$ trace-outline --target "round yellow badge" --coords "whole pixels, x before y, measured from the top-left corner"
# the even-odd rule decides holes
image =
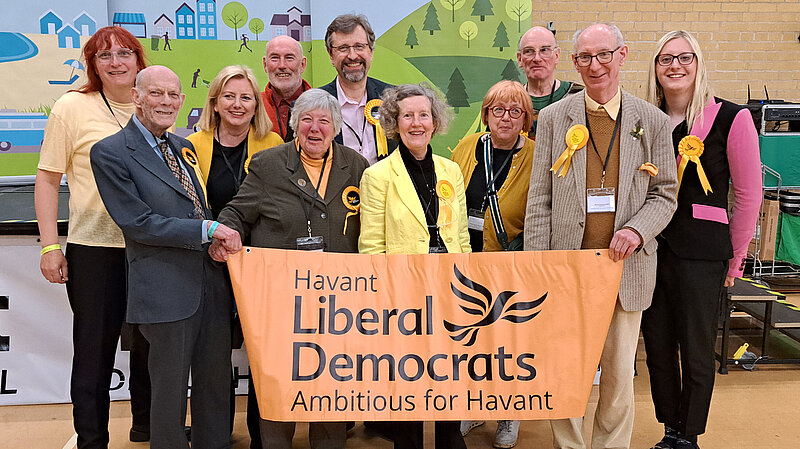
[[[565,138],[568,148],[572,150],[576,150],[585,146],[588,141],[589,137],[589,132],[585,125],[581,124],[576,124],[569,128],[566,134]]]
[[[447,180],[442,180],[437,183],[436,190],[439,197],[443,199],[448,200],[452,199],[455,193],[453,185]]]
[[[378,99],[371,100],[365,105],[364,112],[366,119],[370,124],[374,125],[378,125],[380,117],[379,108],[382,103],[382,100]]]
[[[354,186],[350,186],[345,188],[342,194],[342,200],[345,207],[353,211],[358,211],[360,207],[360,193],[358,187]]]
[[[693,135],[688,135],[681,139],[678,146],[679,154],[683,156],[694,157],[698,157],[702,155],[704,150],[704,144],[702,140],[698,137]]]
[[[196,156],[189,148],[185,147],[183,147],[181,153],[183,158],[189,165],[193,167],[193,168],[197,166],[198,162]]]

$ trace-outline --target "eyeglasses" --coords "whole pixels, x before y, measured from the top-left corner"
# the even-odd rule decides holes
[[[356,43],[358,44],[350,45],[332,46],[331,49],[341,54],[349,54],[351,49],[355,50],[356,53],[360,53],[369,48],[369,44],[360,43]]]
[[[505,115],[506,111],[512,119],[516,119],[521,117],[525,111],[520,108],[505,108],[498,106],[490,108],[492,115],[496,118],[501,118]]]
[[[115,55],[119,59],[129,59],[135,54],[135,50],[127,49],[123,48],[116,51],[100,51],[95,54],[95,57],[102,61],[107,62],[112,60]]]
[[[672,64],[673,60],[677,59],[680,65],[690,65],[694,60],[697,54],[690,52],[675,55],[665,54],[660,54],[656,56],[655,61],[661,66],[668,66]]]
[[[574,56],[574,60],[578,66],[585,67],[590,66],[593,58],[597,59],[598,63],[603,64],[607,64],[611,62],[613,58],[614,53],[619,50],[622,46],[620,46],[615,49],[611,51],[606,51],[600,52],[594,55],[586,54],[579,54]]]
[[[522,49],[522,55],[529,57],[534,57],[538,53],[541,58],[545,59],[549,58],[555,54],[555,48],[551,47],[543,47],[538,49],[531,47],[527,47]]]

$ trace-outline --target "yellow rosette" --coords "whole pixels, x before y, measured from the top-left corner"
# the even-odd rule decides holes
[[[439,199],[440,209],[440,218],[444,213],[442,227],[448,227],[452,222],[453,211],[451,203],[455,195],[455,190],[451,182],[444,180],[440,180],[436,186],[436,194]]]
[[[348,217],[358,215],[360,208],[360,192],[357,186],[349,186],[343,190],[342,197],[342,201],[345,207],[350,210],[345,217],[343,231],[343,235],[346,235]]]
[[[181,151],[181,155],[184,160],[194,171],[203,192],[207,208],[208,207],[206,186],[206,182],[204,179],[198,163],[198,160],[194,152],[187,147],[183,147]]]
[[[681,159],[678,168],[678,179],[680,185],[684,171],[690,160],[694,162],[697,167],[698,177],[706,195],[713,192],[704,170],[700,161],[700,157],[704,151],[704,143],[699,137],[692,135],[687,135],[679,141],[678,149]]]
[[[379,108],[382,103],[382,100],[378,99],[371,100],[365,105],[364,112],[366,119],[369,123],[375,127],[376,135],[376,139],[377,155],[380,157],[384,157],[388,155],[388,146],[387,139],[379,121],[380,117]]]
[[[585,125],[581,124],[576,124],[569,128],[565,136],[567,147],[557,160],[550,170],[553,172],[557,172],[557,177],[564,177],[570,168],[571,160],[575,152],[576,151],[586,146],[589,138],[589,132]]]

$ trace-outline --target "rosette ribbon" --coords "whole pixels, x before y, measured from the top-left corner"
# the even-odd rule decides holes
[[[564,177],[569,170],[571,163],[571,159],[576,151],[586,146],[589,138],[589,132],[585,125],[581,124],[575,124],[567,132],[565,138],[567,147],[562,153],[551,168],[551,172],[556,172],[558,177]]]
[[[375,127],[377,153],[378,157],[384,157],[388,155],[388,145],[386,137],[379,120],[380,119],[379,108],[383,101],[379,99],[372,99],[365,106],[364,111],[366,119],[369,123]]]
[[[690,161],[696,163],[698,177],[706,195],[713,192],[707,177],[701,164],[700,157],[704,151],[704,143],[699,137],[692,135],[687,135],[679,141],[678,149],[681,159],[678,168],[678,175],[679,185],[681,183],[684,171]]]

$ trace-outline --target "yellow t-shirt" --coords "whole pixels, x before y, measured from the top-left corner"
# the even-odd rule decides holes
[[[99,195],[90,163],[90,150],[95,143],[121,130],[120,125],[125,126],[136,109],[133,103],[124,104],[108,100],[114,112],[113,116],[98,92],[87,93],[67,92],[54,105],[49,116],[40,153],[38,168],[47,171],[66,174],[70,192],[68,242],[87,246],[124,247],[123,235],[106,210]]]

